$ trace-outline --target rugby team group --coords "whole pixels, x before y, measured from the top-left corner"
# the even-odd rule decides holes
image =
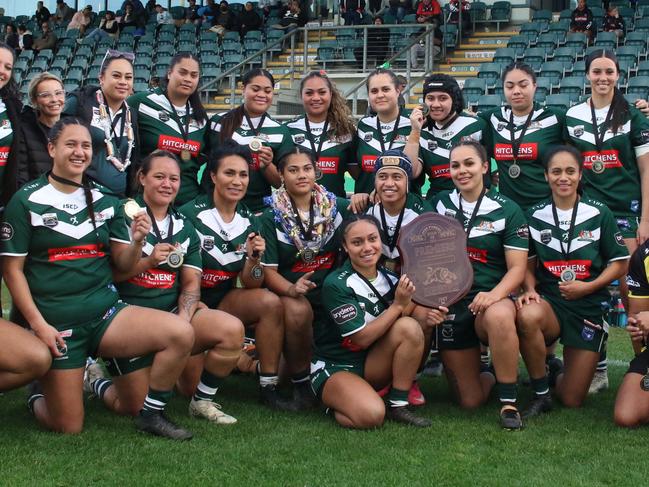
[[[633,428],[649,421],[649,352],[644,348],[649,330],[649,284],[644,260],[649,253],[649,125],[646,100],[630,106],[618,89],[619,67],[613,52],[596,49],[585,60],[592,96],[565,112],[535,103],[536,75],[527,64],[511,64],[501,75],[507,105],[479,114],[468,113],[456,79],[436,73],[424,80],[422,105],[407,113],[399,104],[401,86],[395,72],[379,67],[366,78],[370,113],[355,124],[345,100],[324,71],[310,72],[300,82],[304,115],[282,124],[269,115],[275,84],[272,74],[258,67],[243,75],[243,105],[210,118],[198,97],[200,63],[192,53],[176,53],[159,88],[133,94],[133,53],[108,50],[96,84],[66,94],[60,79],[44,71],[29,86],[29,105],[22,106],[12,72],[15,55],[10,47],[0,44],[0,170],[4,211],[0,231],[2,276],[12,296],[11,321],[0,320],[0,391],[28,385],[30,411],[45,429],[76,434],[84,427],[84,393],[93,394],[115,413],[134,416],[137,430],[182,441],[193,436],[163,413],[174,392],[188,398],[190,415],[219,424],[237,423],[218,388],[236,368],[258,378],[260,402],[271,409],[297,411],[322,405],[345,428],[375,428],[386,419],[422,428],[432,423],[415,408],[426,401],[417,380],[432,349],[438,355],[459,407],[476,408],[486,403],[493,388],[500,403],[500,425],[516,431],[533,416],[550,412],[555,398],[567,408],[582,405],[597,369],[605,368],[608,326],[604,318],[610,283],[617,280],[629,315],[629,330],[635,354],[618,392],[613,419],[620,426]],[[475,274],[469,294],[450,307],[426,308],[412,301],[415,285],[401,270],[399,231],[424,212],[436,212],[459,221],[466,231],[466,249]],[[519,358],[523,357],[533,395],[520,411],[517,396]],[[345,193],[345,173],[356,181],[353,195]],[[563,344],[563,361],[553,354],[558,340]],[[279,387],[281,376],[291,385],[290,395]]]

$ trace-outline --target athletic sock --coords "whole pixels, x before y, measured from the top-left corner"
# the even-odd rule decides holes
[[[158,391],[150,388],[145,399],[143,407],[139,414],[145,416],[149,416],[161,413],[165,408],[172,396],[172,391]]]
[[[259,385],[262,387],[277,386],[279,382],[279,376],[275,373],[263,373],[259,372]]]
[[[600,350],[598,365],[597,363],[596,371],[600,372],[605,371],[603,372],[607,371],[607,350],[605,347],[601,352]]]
[[[548,376],[546,375],[541,378],[537,379],[531,378],[530,381],[531,387],[537,396],[544,395],[549,393],[549,387]]]
[[[39,399],[44,397],[45,396],[41,393],[35,393],[30,396],[27,401],[27,405],[29,410],[32,415],[34,415],[34,403]]]
[[[401,390],[391,387],[391,388],[388,394],[388,398],[390,407],[403,407],[408,405],[408,398],[409,390]]]
[[[502,405],[515,405],[517,398],[517,383],[503,383],[499,382],[496,384],[498,397]]]
[[[291,381],[294,386],[298,386],[306,384],[309,384],[310,380],[310,374],[309,370],[305,370],[303,371],[293,375],[291,379]]]
[[[489,364],[489,352],[488,350],[482,351],[481,349],[481,353],[480,358],[482,364],[487,365]]]
[[[222,378],[218,377],[204,369],[201,375],[199,383],[194,393],[193,398],[194,401],[212,401],[218,389],[222,382]]]
[[[93,392],[99,399],[103,399],[104,396],[107,390],[113,383],[110,379],[99,378],[94,381],[91,386]]]

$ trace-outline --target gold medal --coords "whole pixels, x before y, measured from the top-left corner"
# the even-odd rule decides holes
[[[171,251],[168,255],[167,260],[167,265],[172,268],[176,269],[182,266],[184,261],[184,257],[182,251],[177,249]]]
[[[568,268],[566,268],[561,272],[560,276],[560,280],[563,282],[568,282],[575,281],[576,279],[576,274],[572,269]]]
[[[132,219],[138,214],[144,210],[136,201],[132,199],[128,199],[124,205],[124,212],[126,216]]]
[[[185,149],[183,149],[182,151],[181,149],[180,156],[181,160],[186,161],[192,160],[191,159],[191,153],[189,150]]]
[[[257,138],[252,138],[249,143],[249,147],[252,152],[256,152],[260,151],[263,145],[263,141],[261,139]]]

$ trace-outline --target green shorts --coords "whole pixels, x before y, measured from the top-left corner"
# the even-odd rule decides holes
[[[637,233],[638,225],[638,217],[632,216],[619,216],[615,215],[615,220],[617,224],[619,230],[623,238],[635,238]]]
[[[475,330],[475,316],[469,311],[468,306],[472,300],[466,298],[450,307],[447,320],[435,328],[435,344],[440,351],[447,350],[460,350],[478,347],[480,343]]]
[[[103,336],[113,320],[121,310],[128,305],[122,301],[118,301],[113,305],[100,317],[80,324],[70,325],[61,324],[56,327],[62,336],[66,343],[67,350],[64,356],[53,358],[51,369],[73,369],[85,367],[87,357],[91,356],[95,357]]]
[[[353,373],[361,377],[364,377],[364,364],[340,364],[328,361],[321,360],[317,357],[313,357],[310,368],[310,379],[311,387],[316,397],[321,400],[322,390],[327,380],[334,374],[338,372],[345,371]]]
[[[103,358],[107,370],[112,377],[118,376],[122,376],[135,371],[146,368],[151,367],[155,354],[154,353],[143,356],[131,358]]]
[[[608,324],[605,322],[602,310],[599,308],[593,311],[585,312],[579,307],[577,303],[550,296],[544,295],[543,298],[546,299],[553,309],[560,326],[560,340],[564,347],[571,347],[576,349],[592,351],[598,353],[605,349],[608,335]],[[586,319],[590,324],[585,323]]]

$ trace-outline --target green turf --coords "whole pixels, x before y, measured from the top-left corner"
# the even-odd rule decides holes
[[[218,427],[186,417],[186,399],[174,397],[169,409],[170,415],[196,434],[191,442],[180,444],[136,434],[129,418],[121,418],[108,413],[96,399],[88,400],[85,431],[79,436],[63,436],[41,431],[25,408],[24,391],[15,391],[0,397],[2,454],[0,485],[171,485],[188,482],[194,485],[279,485],[296,486],[369,485],[570,485],[622,485],[637,486],[645,484],[647,428],[631,432],[616,428],[611,421],[615,392],[625,369],[621,362],[626,360],[630,352],[625,332],[614,328],[611,339],[611,389],[590,399],[582,410],[557,409],[548,415],[529,422],[525,430],[513,433],[500,430],[497,423],[497,405],[494,401],[475,412],[460,411],[451,401],[445,380],[424,378],[421,385],[429,403],[420,411],[435,422],[431,428],[423,430],[388,423],[380,430],[365,432],[343,430],[318,411],[296,414],[272,412],[256,404],[256,388],[252,376],[238,376],[227,380],[218,397],[225,411],[240,419],[237,425]],[[521,387],[522,403],[527,401],[529,390]]]

